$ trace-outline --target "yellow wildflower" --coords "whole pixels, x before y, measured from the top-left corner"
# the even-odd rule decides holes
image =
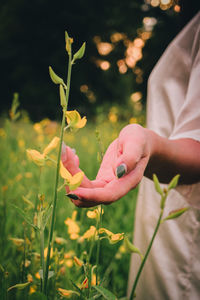
[[[45,156],[55,148],[56,148],[60,140],[60,138],[58,137],[54,137],[52,140],[44,150],[43,153]]]
[[[40,123],[36,123],[33,125],[33,129],[39,134],[42,134],[43,132],[42,127]]]
[[[66,243],[66,240],[64,238],[60,237],[55,237],[55,241],[57,244],[62,245]]]
[[[68,125],[70,128],[75,129],[83,128],[86,124],[87,120],[85,116],[82,119],[79,113],[75,110],[72,111],[67,111],[66,113],[66,117]]]
[[[95,226],[90,226],[90,228],[83,234],[82,239],[86,239],[91,240],[89,239],[95,238],[96,240],[97,234],[97,230]]]
[[[104,213],[103,208],[102,211],[100,205],[99,207],[95,209],[92,211],[91,210],[87,211],[87,217],[91,219],[95,219],[99,220],[100,218],[100,213],[104,214],[102,213]]]
[[[28,149],[26,150],[28,158],[33,161],[33,162],[39,166],[43,166],[45,163],[45,159],[47,154],[55,148],[56,148],[59,142],[60,138],[56,137],[53,138],[53,139],[47,146],[44,150],[43,153],[40,153],[39,151],[32,149]]]
[[[76,221],[70,218],[67,218],[64,222],[68,227],[68,232],[70,236],[70,239],[74,240],[78,238],[79,236],[80,228],[76,222],[74,222]]]
[[[62,288],[58,288],[58,290],[61,296],[66,298],[70,298],[73,294],[75,294],[79,296],[80,296],[80,293],[76,292],[72,290],[67,290]]]
[[[76,175],[71,175],[69,171],[65,168],[61,160],[60,163],[60,174],[63,179],[65,179],[66,183],[71,191],[76,189],[80,185],[82,181],[84,176],[84,172],[81,171],[75,174]]]
[[[124,238],[124,233],[119,233],[115,234],[105,228],[100,228],[99,231],[100,235],[101,233],[105,233],[108,237],[109,241],[111,244],[115,244],[116,243]]]
[[[39,279],[41,278],[39,273],[38,271],[35,275],[36,278]]]
[[[29,294],[35,293],[33,292],[36,292],[37,288],[37,286],[36,285],[32,285],[31,287],[30,285]]]
[[[31,274],[28,274],[27,277],[27,281],[32,283],[33,282],[33,278]]]
[[[83,261],[81,260],[76,256],[74,256],[74,261],[76,265],[81,267],[83,265]]]
[[[33,161],[33,162],[39,166],[43,166],[45,162],[45,158],[43,154],[42,155],[39,151],[32,149],[27,149],[26,152],[29,159]]]
[[[73,265],[73,260],[72,259],[68,259],[65,261],[65,265],[69,268],[71,268]]]
[[[24,239],[16,238],[10,238],[10,239],[17,247],[21,247],[24,243]]]

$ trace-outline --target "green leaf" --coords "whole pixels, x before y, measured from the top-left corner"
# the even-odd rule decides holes
[[[163,196],[163,191],[161,187],[158,179],[156,175],[157,174],[153,174],[153,179],[155,188],[158,193],[162,196]]]
[[[104,299],[109,300],[117,300],[117,297],[112,293],[108,290],[100,286],[91,286],[98,291],[103,297]]]
[[[9,291],[14,288],[16,288],[20,290],[21,290],[27,287],[30,283],[31,282],[27,282],[25,283],[20,283],[15,285],[8,288],[7,291]]]
[[[81,59],[83,56],[85,52],[86,43],[84,42],[80,49],[74,54],[73,58],[73,62],[78,59]]]
[[[62,107],[66,107],[67,106],[66,97],[64,90],[63,85],[60,84],[60,89],[59,87],[60,95],[60,103]]]
[[[181,208],[170,212],[168,216],[161,221],[163,222],[167,220],[178,218],[180,216],[185,212],[188,210],[189,210],[190,207],[183,207],[185,208]]]
[[[43,293],[39,292],[36,292],[28,296],[28,300],[47,300],[47,298]]]
[[[143,256],[138,248],[132,244],[129,240],[127,236],[125,236],[124,239],[124,244],[125,248],[128,252],[135,253],[139,254],[141,258],[141,260],[143,260]]]
[[[49,68],[49,73],[52,80],[55,84],[64,84],[63,79],[56,74],[51,67],[50,65]]]
[[[35,229],[38,230],[38,227],[33,224],[32,223],[31,219],[27,216],[26,212],[25,212],[20,208],[13,204],[9,204],[14,207],[22,218],[31,226]]]
[[[180,177],[180,175],[179,174],[175,176],[170,182],[168,186],[168,190],[174,189],[177,185]]]

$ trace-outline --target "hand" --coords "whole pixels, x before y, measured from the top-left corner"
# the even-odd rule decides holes
[[[129,192],[132,189],[136,187],[142,178],[150,156],[150,143],[146,129],[138,125],[129,125],[124,127],[120,133],[118,138],[111,143],[106,152],[95,181],[91,181],[86,177],[85,177],[80,187],[72,192],[79,198],[76,200],[72,200],[75,205],[79,207],[86,207],[95,206],[99,204],[109,204],[119,199]],[[70,154],[68,162],[63,163],[72,174],[80,171],[77,162],[77,158],[73,157],[72,153]],[[118,179],[117,175],[120,177],[124,172],[124,176]]]

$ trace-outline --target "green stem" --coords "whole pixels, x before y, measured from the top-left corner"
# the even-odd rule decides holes
[[[69,96],[70,87],[71,75],[72,64],[71,61],[71,51],[69,52],[68,67],[67,81],[66,100],[66,105],[63,109],[63,114],[61,127],[60,140],[58,154],[57,162],[56,175],[54,193],[53,203],[53,207],[51,221],[49,234],[48,247],[47,255],[45,272],[44,283],[44,292],[47,296],[48,273],[49,271],[50,259],[50,252],[52,245],[52,240],[55,222],[56,209],[57,201],[57,192],[59,177],[60,164],[61,154],[62,144],[64,131],[65,123],[65,113],[67,109]]]
[[[41,263],[41,267],[43,272],[43,276],[41,282],[41,289],[43,293],[44,290],[44,277],[45,269],[44,254],[44,231],[42,228],[40,231],[40,247]]]
[[[98,285],[98,267],[99,263],[100,251],[100,238],[98,238],[97,243],[97,247],[96,262],[96,285]],[[100,221],[98,222],[98,226],[97,230],[102,227],[102,205],[100,205]]]
[[[135,292],[136,287],[140,276],[143,269],[144,265],[146,261],[152,246],[154,240],[158,231],[159,227],[160,226],[163,213],[163,209],[161,209],[160,215],[156,226],[151,240],[146,252],[139,269],[137,274],[136,277],[132,290],[130,298],[129,298],[130,300],[133,299]]]

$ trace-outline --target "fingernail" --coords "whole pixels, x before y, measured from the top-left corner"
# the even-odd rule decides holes
[[[80,198],[75,194],[67,194],[65,195],[74,200],[80,200]]]
[[[120,178],[127,172],[127,168],[126,164],[123,164],[119,165],[116,169],[116,175],[119,179]]]

